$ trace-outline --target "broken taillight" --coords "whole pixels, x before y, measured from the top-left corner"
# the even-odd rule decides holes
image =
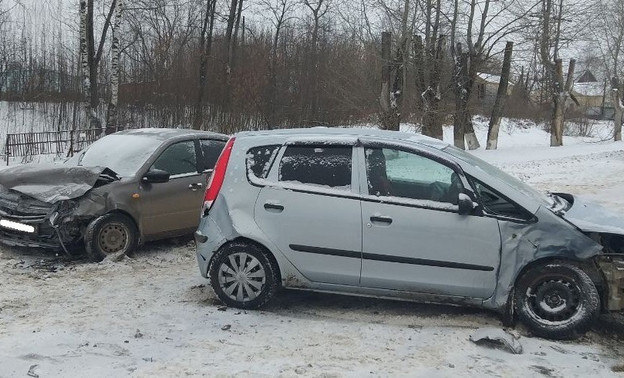
[[[212,206],[218,195],[224,181],[227,167],[235,139],[234,136],[228,140],[216,163],[213,171],[208,182],[204,198],[203,209],[204,217]]]

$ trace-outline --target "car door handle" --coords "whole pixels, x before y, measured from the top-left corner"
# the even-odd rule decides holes
[[[393,221],[394,220],[390,217],[386,216],[371,216],[370,219],[373,224],[377,224],[390,225]]]
[[[264,208],[268,211],[273,212],[281,212],[284,210],[284,206],[278,203],[277,203],[268,202],[264,204]]]
[[[193,191],[197,191],[197,190],[202,188],[203,186],[203,184],[201,183],[191,183],[193,184],[189,184],[188,188]]]

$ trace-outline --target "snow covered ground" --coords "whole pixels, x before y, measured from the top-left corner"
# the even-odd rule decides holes
[[[192,241],[180,239],[145,245],[134,258],[93,264],[48,256],[40,252],[0,247],[0,377],[31,376],[47,377],[164,376],[299,376],[322,377],[345,376],[562,376],[614,376],[624,369],[624,320],[618,316],[603,316],[592,332],[577,341],[555,342],[531,337],[521,325],[515,330],[525,351],[519,355],[475,345],[468,338],[479,327],[503,327],[495,314],[479,310],[300,292],[283,292],[262,311],[244,311],[220,306],[208,284],[198,273]],[[555,149],[548,147],[548,134],[539,129],[507,126],[511,132],[501,132],[500,149],[495,151],[478,150],[474,153],[543,190],[567,191],[586,195],[620,212],[624,212],[624,143],[599,142],[604,137],[564,139],[566,146]],[[479,123],[476,130],[483,145],[485,129]]]

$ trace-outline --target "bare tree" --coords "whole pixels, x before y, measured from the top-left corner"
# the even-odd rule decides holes
[[[500,1],[488,0],[481,2],[470,0],[468,4],[455,0],[453,15],[451,21],[451,51],[455,64],[455,71],[453,76],[456,93],[456,111],[454,125],[455,129],[454,134],[455,145],[460,148],[464,148],[464,136],[469,149],[475,149],[480,147],[474,131],[471,114],[469,106],[475,81],[479,71],[492,55],[492,51],[501,39],[520,30],[523,26],[520,22],[530,14],[537,5],[536,1],[526,2],[515,0],[504,0]],[[465,39],[466,50],[460,49],[461,39]]]
[[[314,124],[317,123],[319,88],[319,81],[323,79],[319,77],[319,65],[320,61],[319,50],[320,35],[322,31],[322,23],[332,4],[332,0],[302,0],[303,5],[310,11],[312,25],[311,26],[308,48],[308,58],[305,69],[306,75],[305,86],[302,91],[303,93],[303,107],[304,123]]]
[[[120,40],[124,2],[123,0],[114,0],[113,4],[115,7],[115,18],[112,29],[111,58],[111,98],[108,106],[107,117],[106,134],[109,134],[118,130],[119,83],[120,79],[120,69],[119,60],[121,51]]]
[[[200,53],[199,76],[197,100],[195,107],[195,114],[193,122],[193,129],[201,129],[204,119],[203,106],[207,78],[208,60],[212,51],[213,36],[215,23],[216,5],[216,0],[206,0],[206,4],[201,31],[200,32]]]
[[[541,62],[544,67],[547,82],[551,84],[549,90],[552,100],[551,135],[551,146],[559,146],[563,145],[564,114],[567,100],[571,98],[571,90],[574,78],[575,60],[571,58],[568,68],[567,78],[564,79],[563,72],[563,64],[560,55],[562,32],[562,23],[564,20],[564,13],[565,0],[541,0],[541,23],[539,43],[539,47]]]
[[[116,0],[113,0],[107,14],[106,18],[99,41],[99,44],[96,51],[94,32],[94,0],[80,0],[80,42],[81,58],[84,81],[84,89],[87,100],[85,103],[87,114],[89,121],[89,128],[100,128],[102,124],[97,115],[97,108],[99,104],[98,79],[98,68],[103,54],[106,37],[115,8]]]
[[[600,50],[605,70],[609,78],[611,78],[611,99],[615,110],[614,121],[614,130],[613,134],[615,142],[621,140],[622,127],[624,107],[622,78],[624,74],[624,2],[620,0],[597,0],[596,7],[596,17],[595,26],[591,29],[594,37]]]
[[[277,68],[278,62],[278,52],[280,37],[288,22],[294,17],[292,13],[296,5],[296,0],[262,0],[261,5],[265,11],[269,13],[268,17],[274,28],[271,47],[270,62],[270,77],[268,101],[268,115],[266,118],[267,128],[271,129],[277,126],[277,119],[276,114],[278,86]]]

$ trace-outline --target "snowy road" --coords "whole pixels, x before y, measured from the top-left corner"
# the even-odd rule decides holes
[[[607,315],[585,338],[572,342],[554,342],[530,337],[522,327],[517,328],[525,353],[516,355],[475,345],[467,339],[477,328],[487,326],[502,327],[499,318],[493,314],[478,310],[299,292],[285,292],[262,311],[244,311],[220,308],[207,282],[198,275],[192,242],[180,240],[151,244],[142,248],[134,259],[96,264],[70,262],[13,249],[0,249],[0,377],[37,376],[41,377],[180,376],[323,376],[522,376],[611,376],[624,369],[624,321]],[[602,143],[588,148],[584,145],[566,147],[556,151],[543,147],[476,152],[479,156],[502,167],[539,188],[584,194],[624,213],[624,144]]]

